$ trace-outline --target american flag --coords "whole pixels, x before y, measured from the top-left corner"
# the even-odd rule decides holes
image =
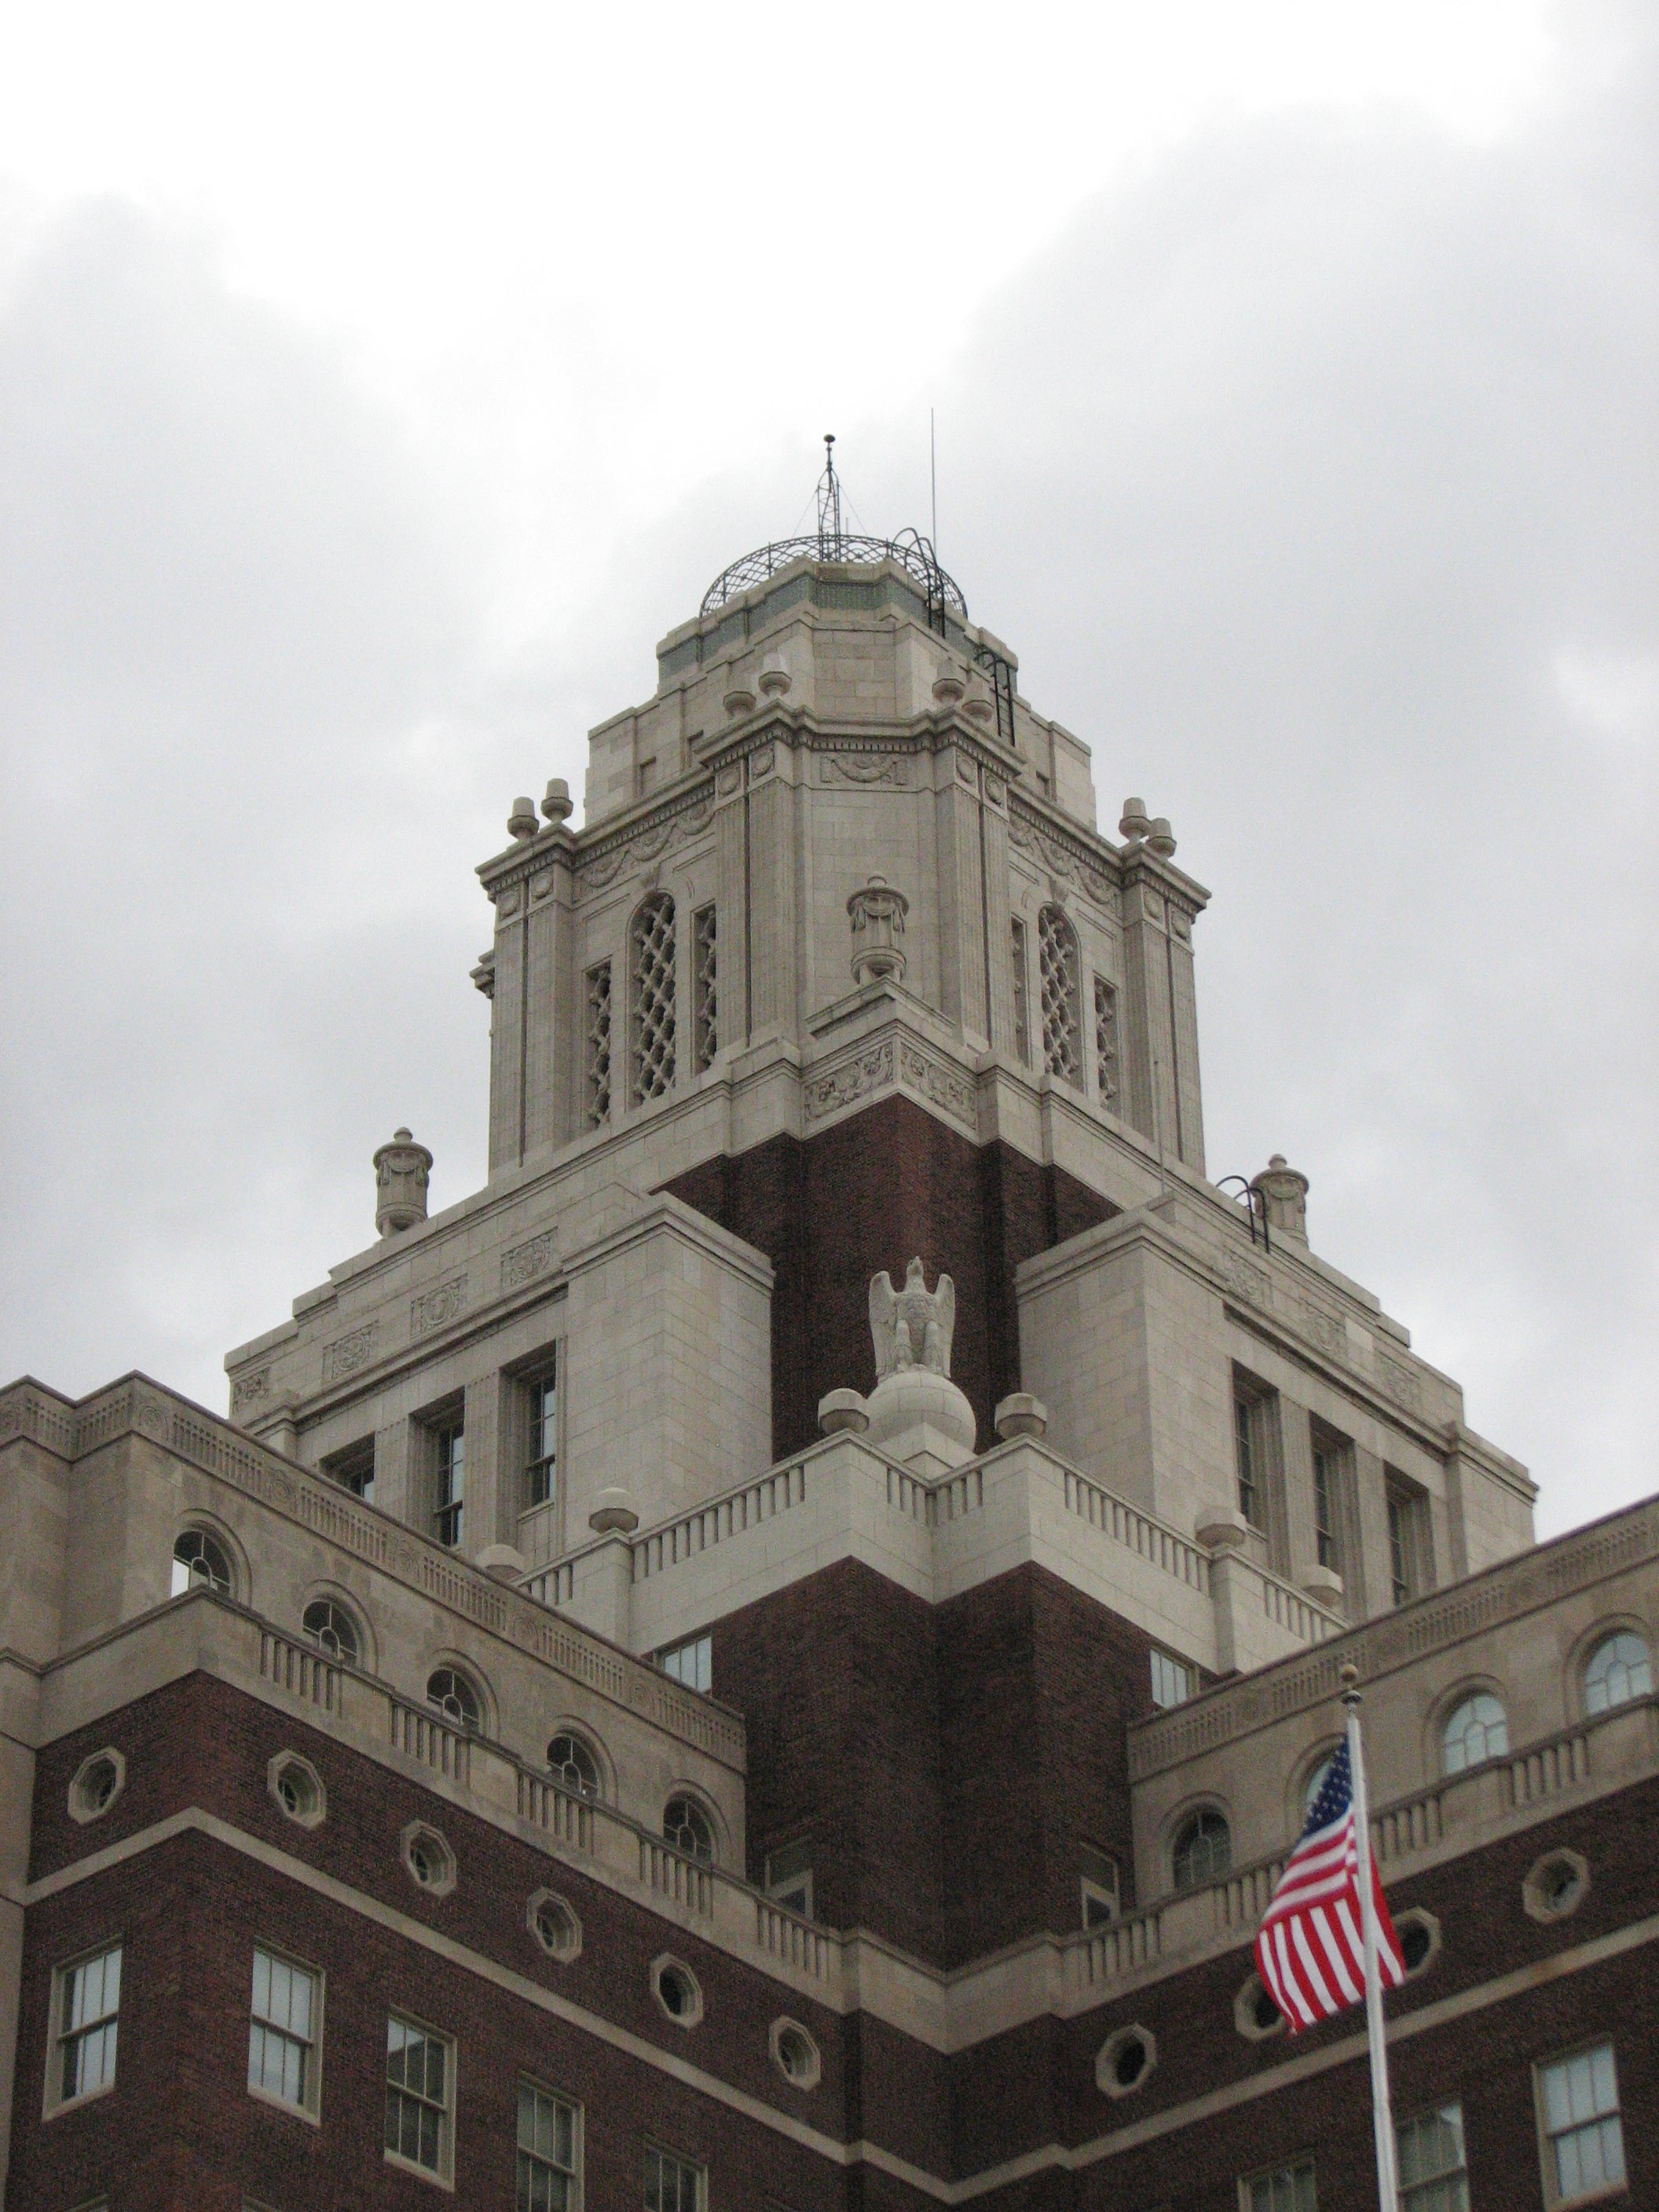
[[[1293,2033],[1364,2000],[1363,1924],[1349,1750],[1346,1741],[1336,1751],[1309,1814],[1305,1828],[1278,1882],[1256,1939],[1255,1957],[1262,1981]],[[1376,1924],[1379,1973],[1383,1986],[1398,1986],[1405,1978],[1404,1963],[1372,1859],[1370,1875]]]

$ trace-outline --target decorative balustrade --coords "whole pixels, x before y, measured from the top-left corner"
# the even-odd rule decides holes
[[[301,1701],[337,1716],[341,1711],[342,1669],[317,1650],[267,1629],[261,1631],[260,1676]]]
[[[641,1833],[639,1838],[639,1879],[654,1892],[700,1915],[706,1917],[713,1915],[714,1900],[714,1875],[708,1864],[684,1855],[663,1842]]]
[[[550,1780],[517,1768],[519,1814],[568,1848],[590,1856],[593,1850],[594,1820],[592,1804]]]
[[[1105,1535],[1197,1591],[1208,1595],[1211,1588],[1208,1555],[1192,1541],[1071,1468],[1065,1468],[1065,1502],[1066,1509]]]
[[[1505,1794],[1510,1808],[1516,1808],[1556,1795],[1588,1778],[1590,1765],[1588,1729],[1578,1727],[1511,1756],[1504,1769]]]
[[[394,1696],[388,1698],[391,1742],[395,1749],[463,1787],[471,1786],[471,1741],[465,1735],[448,1726],[429,1711],[406,1704]]]
[[[1162,1911],[1157,1906],[1071,1938],[1066,1949],[1063,1978],[1069,1990],[1076,1996],[1101,1988],[1158,1962],[1162,1954]]]
[[[808,1921],[758,1895],[755,1899],[755,1939],[760,1948],[772,1957],[820,1980],[828,1978],[838,1940]]]
[[[799,1462],[779,1468],[741,1488],[693,1510],[631,1541],[634,1581],[643,1581],[806,1502],[806,1467]]]
[[[1318,1643],[1344,1632],[1344,1624],[1307,1600],[1291,1587],[1265,1573],[1262,1577],[1264,1613],[1268,1617],[1302,1643]]]

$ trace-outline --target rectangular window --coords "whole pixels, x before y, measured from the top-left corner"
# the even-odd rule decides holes
[[[808,1919],[813,1917],[812,1846],[810,1838],[802,1838],[766,1856],[763,1870],[765,1891],[774,1901]]]
[[[693,1033],[694,1066],[699,1072],[711,1066],[718,1050],[718,1012],[716,907],[712,902],[694,913],[694,1013]]]
[[[372,1437],[322,1461],[322,1469],[325,1474],[369,1505],[374,1503],[375,1439]]]
[[[254,1948],[247,2081],[252,2092],[314,2116],[319,2104],[318,2048],[320,2036],[321,1990],[319,1976],[261,1947]]]
[[[1461,2106],[1455,2103],[1415,2116],[1400,2124],[1396,2131],[1401,2212],[1468,2212],[1468,2198]]]
[[[1011,920],[1011,952],[1015,1050],[1022,1064],[1030,1066],[1030,1031],[1028,999],[1026,929],[1024,921],[1017,918]]]
[[[1186,1702],[1193,1692],[1192,1669],[1155,1647],[1151,1653],[1152,1695],[1155,1706],[1166,1711]]]
[[[388,2017],[384,2148],[386,2157],[448,2179],[453,2162],[453,2043],[450,2039],[394,2014]]]
[[[1346,1445],[1316,1427],[1312,1433],[1312,1453],[1315,1528],[1317,1563],[1338,1573],[1341,1572],[1341,1548],[1338,1528],[1340,1491],[1346,1464]]]
[[[1266,1515],[1254,1405],[1249,1398],[1236,1393],[1233,1404],[1235,1434],[1238,1508],[1248,1524],[1260,1530],[1266,1530]]]
[[[1434,1587],[1427,1496],[1391,1469],[1385,1473],[1393,1601],[1396,1607],[1426,1593]]]
[[[518,2093],[517,2185],[515,2212],[574,2212],[577,2203],[578,2118],[576,2107],[530,2083],[520,2081]]]
[[[710,1636],[705,1635],[659,1652],[658,1662],[665,1673],[686,1687],[702,1693],[709,1693],[712,1685],[712,1643]]]
[[[1552,2211],[1589,2200],[1625,2184],[1626,2178],[1614,2052],[1611,2043],[1601,2043],[1547,2063],[1535,2069],[1542,2143],[1546,2201]]]
[[[1251,2176],[1240,2184],[1241,2212],[1317,2212],[1314,2160],[1310,2158]]]
[[[553,1502],[556,1481],[558,1400],[556,1365],[530,1385],[530,1433],[525,1488],[525,1510],[528,1510]]]
[[[587,971],[586,978],[585,1078],[585,1114],[587,1128],[600,1128],[610,1121],[611,1099],[611,963],[607,959]]]
[[[465,1467],[465,1431],[459,1422],[436,1430],[437,1473],[434,1528],[438,1542],[453,1548],[461,1542],[464,1504]]]
[[[56,1972],[53,2013],[55,2026],[49,2078],[49,2101],[53,2110],[112,2087],[115,2078],[123,1947],[118,1942]]]
[[[1094,1035],[1097,1097],[1101,1105],[1112,1108],[1118,1094],[1118,1060],[1116,994],[1114,987],[1098,974],[1093,977]]]
[[[655,2146],[648,2146],[645,2156],[643,2205],[646,2212],[704,2212],[704,2169]]]
[[[1115,1922],[1120,1917],[1121,1901],[1120,1874],[1116,1860],[1107,1853],[1086,1844],[1080,1847],[1080,1893],[1082,1925],[1087,1929]]]

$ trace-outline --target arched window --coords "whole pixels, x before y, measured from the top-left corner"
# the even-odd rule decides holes
[[[1224,1877],[1231,1869],[1231,1830],[1223,1814],[1206,1808],[1190,1816],[1176,1834],[1173,1854],[1173,1873],[1176,1889],[1183,1891],[1200,1887]]]
[[[313,1600],[304,1609],[301,1626],[304,1634],[329,1656],[355,1668],[360,1662],[360,1641],[356,1625],[346,1608],[335,1600],[325,1597]]]
[[[1443,1732],[1443,1765],[1447,1775],[1466,1771],[1505,1753],[1508,1748],[1507,1723],[1504,1708],[1495,1696],[1482,1691],[1460,1702],[1445,1722]]]
[[[597,1800],[600,1794],[600,1771],[597,1757],[588,1744],[574,1731],[562,1731],[554,1736],[547,1747],[547,1762],[556,1781],[586,1799]]]
[[[635,1106],[667,1095],[674,1084],[676,1054],[675,960],[675,910],[673,898],[665,891],[648,896],[634,915],[629,932],[631,1101]]]
[[[195,1588],[210,1588],[228,1595],[234,1595],[234,1579],[230,1564],[223,1546],[205,1530],[190,1528],[179,1534],[173,1547],[170,1595],[176,1596]]]
[[[664,1838],[674,1849],[711,1865],[715,1856],[713,1830],[707,1814],[692,1798],[678,1795],[669,1801],[665,1809],[663,1826]]]
[[[1607,1638],[1597,1645],[1587,1667],[1584,1683],[1584,1703],[1587,1714],[1595,1715],[1652,1692],[1652,1674],[1649,1650],[1644,1639],[1636,1632],[1626,1629]]]
[[[475,1686],[458,1669],[447,1666],[434,1669],[428,1678],[426,1692],[428,1701],[453,1723],[475,1733],[482,1729],[482,1703]]]
[[[1048,1072],[1081,1090],[1084,1081],[1081,1036],[1079,946],[1075,931],[1063,910],[1054,904],[1041,908],[1038,918],[1039,978],[1044,1063]]]

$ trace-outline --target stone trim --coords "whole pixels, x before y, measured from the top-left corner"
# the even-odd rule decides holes
[[[1273,1663],[1243,1681],[1218,1686],[1174,1712],[1137,1724],[1130,1735],[1130,1779],[1137,1781],[1337,1697],[1340,1666],[1352,1659],[1366,1683],[1491,1627],[1523,1616],[1659,1556],[1659,1498],[1501,1561],[1444,1592],[1426,1596],[1329,1640],[1312,1654]]]
[[[868,2164],[942,2204],[964,2203],[1048,2169],[1080,2170],[1364,2057],[1364,2034],[1356,2033],[1077,2146],[1050,2142],[960,2181],[945,2182],[863,2138],[844,2144],[548,1989],[200,1809],[189,1808],[27,1887],[21,1901],[30,1907],[186,1833],[200,1834],[410,1942],[837,2165]],[[1396,2045],[1659,1941],[1657,1914],[1570,1949],[1547,1956],[1388,2021],[1387,2040]]]
[[[221,1419],[140,1377],[114,1386],[74,1407],[73,1458],[130,1435],[139,1434],[434,1601],[524,1650],[736,1771],[745,1768],[744,1735],[739,1717],[710,1698],[681,1689],[661,1674],[498,1581],[319,1475],[268,1449]],[[61,1422],[36,1388],[20,1386],[0,1395],[0,1417],[22,1400],[20,1427],[48,1417],[61,1431]],[[672,1199],[661,1201],[711,1238],[724,1235]]]

